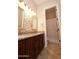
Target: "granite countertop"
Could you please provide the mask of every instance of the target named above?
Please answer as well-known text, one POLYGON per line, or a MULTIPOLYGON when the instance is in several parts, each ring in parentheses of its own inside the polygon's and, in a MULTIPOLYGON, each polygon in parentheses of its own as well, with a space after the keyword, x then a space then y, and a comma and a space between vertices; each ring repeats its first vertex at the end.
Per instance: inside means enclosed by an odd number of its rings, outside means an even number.
POLYGON ((44 32, 42 31, 38 32, 32 33, 29 33, 18 35, 18 40, 21 40, 25 38, 29 38, 35 36, 42 34, 44 34, 44 32))

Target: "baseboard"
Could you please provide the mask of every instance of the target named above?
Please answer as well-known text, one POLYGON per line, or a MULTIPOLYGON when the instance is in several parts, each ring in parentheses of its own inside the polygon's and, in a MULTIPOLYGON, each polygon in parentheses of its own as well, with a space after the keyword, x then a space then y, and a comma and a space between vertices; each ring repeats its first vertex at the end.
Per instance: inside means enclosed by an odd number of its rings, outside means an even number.
POLYGON ((47 40, 50 42, 55 43, 59 43, 59 40, 47 40))

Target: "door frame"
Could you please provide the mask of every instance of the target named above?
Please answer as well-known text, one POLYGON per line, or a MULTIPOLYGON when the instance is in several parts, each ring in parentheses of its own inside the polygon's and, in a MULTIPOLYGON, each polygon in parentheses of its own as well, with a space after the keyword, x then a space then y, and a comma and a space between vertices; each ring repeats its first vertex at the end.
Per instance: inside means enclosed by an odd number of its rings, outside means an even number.
MULTIPOLYGON (((60 39, 60 31, 58 18, 57 11, 57 6, 55 5, 50 7, 49 7, 45 9, 45 23, 47 21, 46 16, 46 10, 51 8, 56 7, 56 15, 57 23, 56 21, 57 25, 57 26, 59 30, 58 34, 59 36, 59 41, 60 39)), ((47 36, 47 22, 46 24, 46 38, 47 36)))

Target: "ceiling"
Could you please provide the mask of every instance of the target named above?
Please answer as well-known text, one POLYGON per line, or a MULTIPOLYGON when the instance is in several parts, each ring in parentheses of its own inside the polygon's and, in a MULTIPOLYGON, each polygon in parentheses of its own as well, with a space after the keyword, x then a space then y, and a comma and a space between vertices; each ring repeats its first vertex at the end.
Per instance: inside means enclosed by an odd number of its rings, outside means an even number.
POLYGON ((46 1, 49 1, 47 0, 32 0, 37 4, 35 5, 39 5, 46 1))

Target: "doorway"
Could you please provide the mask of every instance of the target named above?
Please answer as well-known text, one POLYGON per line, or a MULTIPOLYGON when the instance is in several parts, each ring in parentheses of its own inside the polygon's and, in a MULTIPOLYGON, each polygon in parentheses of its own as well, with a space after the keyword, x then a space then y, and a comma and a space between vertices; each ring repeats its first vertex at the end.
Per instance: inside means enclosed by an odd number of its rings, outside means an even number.
POLYGON ((57 10, 55 5, 54 7, 48 9, 47 8, 45 12, 46 16, 46 26, 47 38, 48 41, 56 43, 59 43, 59 34, 58 21, 56 14, 57 10))

